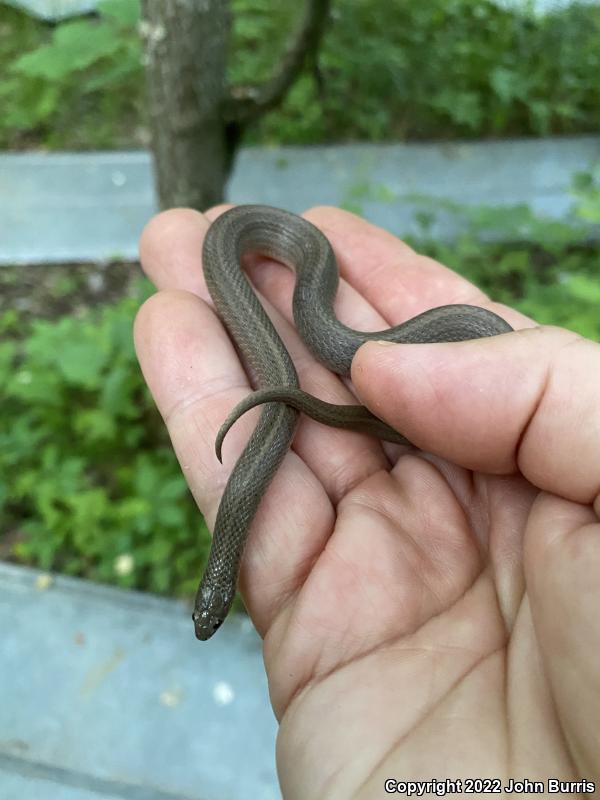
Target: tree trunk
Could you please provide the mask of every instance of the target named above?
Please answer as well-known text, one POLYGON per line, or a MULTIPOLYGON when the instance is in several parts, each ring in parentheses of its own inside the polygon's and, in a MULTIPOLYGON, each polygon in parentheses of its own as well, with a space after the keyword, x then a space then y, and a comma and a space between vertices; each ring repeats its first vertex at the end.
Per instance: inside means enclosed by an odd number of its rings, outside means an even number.
POLYGON ((160 207, 187 206, 202 210, 222 201, 231 162, 232 148, 227 136, 227 125, 222 113, 226 90, 227 47, 230 27, 229 3, 224 0, 144 0, 141 32, 146 41, 148 94, 155 175, 160 207))

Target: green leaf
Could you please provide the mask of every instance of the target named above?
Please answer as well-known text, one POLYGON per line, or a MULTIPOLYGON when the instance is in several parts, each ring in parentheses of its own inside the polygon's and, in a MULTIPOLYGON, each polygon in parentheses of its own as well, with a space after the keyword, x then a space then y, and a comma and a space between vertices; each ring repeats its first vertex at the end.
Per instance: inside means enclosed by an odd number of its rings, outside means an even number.
POLYGON ((114 20, 124 27, 134 28, 140 20, 141 13, 141 9, 139 0, 101 0, 97 6, 97 10, 100 15, 105 18, 114 20))
POLYGON ((507 103, 517 98, 522 98, 524 91, 524 86, 521 74, 517 71, 502 66, 498 66, 490 72, 490 83, 499 98, 502 102, 507 103))
POLYGON ((12 71, 30 77, 37 77, 52 81, 63 79, 68 75, 86 68, 100 60, 112 55, 119 49, 120 45, 111 26, 106 24, 93 24, 87 21, 72 21, 60 25, 56 28, 52 43, 41 47, 18 58, 11 67, 12 71))
POLYGON ((138 410, 132 400, 131 395, 136 384, 132 379, 132 375, 131 366, 128 367, 124 366, 115 366, 108 374, 105 379, 100 391, 100 401, 103 408, 107 413, 116 417, 121 415, 128 416, 133 418, 138 410))
POLYGON ((43 369, 37 370, 24 367, 14 372, 5 388, 6 394, 11 397, 22 400, 28 403, 59 407, 63 401, 63 388, 59 375, 43 369))
POLYGON ((172 504, 170 505, 160 505, 157 511, 157 519, 161 525, 172 529, 184 525, 186 516, 184 509, 177 505, 172 504))
POLYGON ((61 373, 68 382, 73 384, 91 388, 95 388, 101 384, 102 371, 107 362, 107 353, 100 348, 96 342, 86 339, 79 341, 73 341, 64 343, 58 364, 61 373))
POLYGON ((77 411, 74 418, 74 428, 75 432, 86 438, 91 442, 111 441, 115 439, 118 430, 115 418, 102 409, 91 408, 77 411))
POLYGON ((568 281, 567 286, 569 293, 575 300, 593 304, 596 308, 600 308, 600 279, 592 279, 584 275, 572 275, 568 281))

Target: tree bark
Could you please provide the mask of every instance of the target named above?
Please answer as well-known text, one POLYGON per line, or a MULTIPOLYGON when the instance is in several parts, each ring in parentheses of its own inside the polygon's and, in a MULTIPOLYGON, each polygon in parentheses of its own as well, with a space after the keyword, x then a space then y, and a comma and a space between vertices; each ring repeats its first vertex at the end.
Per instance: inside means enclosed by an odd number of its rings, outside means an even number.
POLYGON ((232 88, 225 113, 228 118, 243 126, 263 115, 281 102, 292 85, 309 57, 316 57, 325 28, 330 6, 332 0, 307 0, 304 18, 295 36, 290 39, 280 61, 279 68, 275 70, 270 80, 259 86, 236 86, 232 88))
POLYGON ((226 90, 227 49, 230 26, 229 4, 224 0, 144 0, 141 33, 146 42, 148 94, 155 177, 160 207, 187 206, 202 210, 222 201, 232 155, 222 111, 226 90))
POLYGON ((260 86, 239 86, 229 89, 226 84, 227 55, 231 21, 228 0, 142 0, 141 33, 146 43, 148 94, 154 165, 160 207, 187 206, 202 210, 223 200, 226 183, 237 147, 246 126, 280 103, 309 57, 316 55, 325 26, 331 0, 306 0, 306 12, 300 28, 291 39, 272 78, 260 86))

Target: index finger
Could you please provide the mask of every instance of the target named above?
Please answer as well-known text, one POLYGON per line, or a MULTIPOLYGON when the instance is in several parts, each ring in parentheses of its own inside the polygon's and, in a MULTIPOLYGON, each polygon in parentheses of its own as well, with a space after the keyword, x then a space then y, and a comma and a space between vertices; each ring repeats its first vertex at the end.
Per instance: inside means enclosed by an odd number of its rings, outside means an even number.
MULTIPOLYGON (((309 211, 304 216, 318 226, 330 241, 335 251, 342 278, 372 306, 392 327, 428 309, 448 304, 465 303, 489 308, 503 317, 514 327, 533 327, 534 322, 511 308, 492 302, 483 291, 458 273, 427 256, 419 254, 395 235, 347 211, 332 207, 319 207, 309 211)), ((340 304, 340 317, 343 318, 344 310, 340 304)))

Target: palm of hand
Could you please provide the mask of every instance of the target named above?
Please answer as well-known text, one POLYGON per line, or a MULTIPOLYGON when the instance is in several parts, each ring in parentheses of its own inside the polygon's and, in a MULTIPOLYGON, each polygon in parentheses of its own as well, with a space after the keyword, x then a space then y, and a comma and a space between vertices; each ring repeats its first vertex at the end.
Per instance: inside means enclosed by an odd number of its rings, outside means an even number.
POLYGON ((581 739, 586 726, 584 719, 561 714, 561 703, 574 688, 565 687, 566 697, 553 693, 552 657, 538 637, 529 602, 527 574, 534 568, 535 542, 522 560, 529 511, 538 492, 520 477, 508 478, 478 475, 433 458, 408 453, 401 456, 391 470, 378 472, 357 485, 340 501, 335 529, 299 592, 275 619, 265 640, 265 653, 275 710, 282 714, 278 757, 285 761, 289 750, 300 754, 287 774, 289 796, 350 797, 381 796, 385 779, 411 780, 424 777, 525 777, 577 776, 588 762, 567 743, 581 739))
MULTIPOLYGON (((415 399, 390 368, 381 371, 371 349, 369 368, 362 347, 353 363, 353 378, 363 401, 425 450, 420 454, 305 421, 258 512, 240 584, 254 621, 264 638, 272 701, 281 725, 278 746, 280 776, 286 797, 362 798, 383 796, 384 779, 495 777, 594 779, 600 751, 595 722, 600 716, 594 642, 598 644, 596 576, 600 567, 591 488, 570 464, 566 450, 555 473, 533 455, 542 451, 547 430, 529 424, 543 378, 532 361, 530 336, 497 344, 511 349, 495 371, 474 348, 477 375, 491 375, 493 391, 465 368, 466 379, 453 395, 456 376, 444 386, 430 386, 431 402, 415 413, 415 399), (511 380, 519 382, 519 403, 510 406, 511 380), (566 487, 565 500, 548 491, 556 484, 566 487), (448 460, 424 454, 430 449, 445 455, 448 460)), ((209 523, 214 520, 227 471, 253 425, 251 413, 229 433, 223 474, 215 468, 213 441, 224 415, 248 390, 245 374, 218 320, 198 296, 208 297, 197 266, 204 224, 195 212, 174 211, 158 217, 145 232, 141 248, 145 269, 162 289, 141 311, 136 324, 136 341, 141 361, 191 487, 209 523)), ((339 291, 346 324, 371 331, 403 320, 426 308, 450 302, 486 303, 470 284, 429 259, 420 259, 396 239, 342 212, 326 210, 314 214, 333 243, 348 281, 339 291)), ((352 402, 347 389, 307 354, 290 324, 291 275, 277 266, 263 264, 252 278, 281 312, 270 310, 298 368, 303 389, 332 402, 352 402)), ((419 374, 408 363, 416 346, 420 361, 435 357, 425 344, 406 348, 407 373, 416 384, 419 374)), ((444 361, 424 379, 451 371, 444 361)), ((427 397, 422 384, 414 396, 427 397)))

